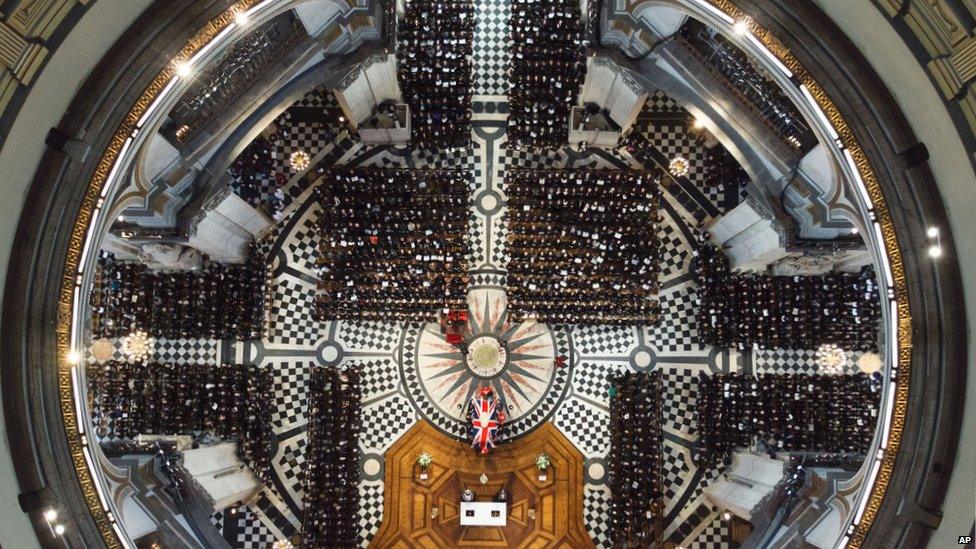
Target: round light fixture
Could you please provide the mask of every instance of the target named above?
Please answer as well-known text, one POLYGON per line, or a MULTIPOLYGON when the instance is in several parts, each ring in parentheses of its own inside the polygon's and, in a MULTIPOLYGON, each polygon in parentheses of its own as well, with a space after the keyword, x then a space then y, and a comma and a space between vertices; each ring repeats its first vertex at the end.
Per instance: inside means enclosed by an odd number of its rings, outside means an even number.
POLYGON ((149 357, 153 350, 155 343, 155 339, 149 336, 145 331, 138 330, 122 338, 122 352, 130 362, 145 362, 149 357))
POLYGON ((938 258, 943 255, 943 251, 940 245, 933 245, 928 248, 928 255, 932 258, 938 258))
POLYGON ((293 152, 292 152, 289 158, 289 162, 292 169, 297 172, 306 170, 310 165, 311 160, 308 154, 302 150, 298 150, 293 152))
POLYGON ((825 374, 832 375, 838 375, 842 373, 847 362, 847 355, 845 351, 836 345, 832 344, 823 344, 816 350, 816 361, 825 374))
POLYGON ((684 157, 679 155, 670 160, 668 169, 671 174, 676 177, 684 177, 689 173, 690 167, 689 161, 684 157))

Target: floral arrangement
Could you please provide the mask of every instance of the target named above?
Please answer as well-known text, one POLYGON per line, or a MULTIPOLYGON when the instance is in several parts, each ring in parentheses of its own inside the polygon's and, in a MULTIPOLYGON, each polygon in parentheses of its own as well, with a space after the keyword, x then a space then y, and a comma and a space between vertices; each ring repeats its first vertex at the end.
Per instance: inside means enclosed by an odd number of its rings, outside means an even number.
POLYGON ((551 463, 550 458, 545 454, 540 454, 537 458, 535 463, 540 471, 546 471, 549 467, 551 463))
POLYGON ((422 470, 427 470, 433 461, 432 456, 429 452, 423 452, 417 456, 417 463, 422 470))

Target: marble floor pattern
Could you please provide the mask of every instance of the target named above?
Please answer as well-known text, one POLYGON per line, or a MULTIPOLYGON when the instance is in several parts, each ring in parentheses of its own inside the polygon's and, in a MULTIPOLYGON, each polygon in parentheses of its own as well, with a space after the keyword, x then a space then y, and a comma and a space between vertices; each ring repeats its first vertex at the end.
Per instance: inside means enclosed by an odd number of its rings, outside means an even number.
MULTIPOLYGON (((662 370, 664 377, 664 441, 667 539, 682 546, 701 548, 729 547, 730 531, 703 497, 705 487, 723 471, 699 469, 690 458, 697 441, 694 411, 699 374, 736 371, 810 371, 815 367, 812 353, 781 350, 740 352, 701 346, 697 342, 694 316, 696 289, 690 272, 696 228, 730 208, 726 193, 702 187, 702 144, 672 120, 684 110, 660 92, 650 97, 646 126, 639 129, 654 149, 634 157, 622 151, 509 149, 506 145, 507 0, 476 0, 475 70, 477 74, 470 149, 427 151, 395 146, 363 147, 342 130, 317 137, 300 128, 288 132, 281 150, 313 150, 313 167, 336 165, 452 169, 468 171, 472 195, 469 306, 477 331, 509 342, 508 375, 496 388, 510 399, 505 437, 516 438, 550 421, 585 455, 585 524, 598 547, 609 547, 606 460, 609 443, 608 378, 617 372, 662 370), (566 325, 508 326, 505 318, 506 208, 504 173, 509 168, 567 168, 648 169, 677 151, 691 161, 691 174, 664 190, 661 206, 663 217, 658 234, 663 254, 660 277, 662 316, 658 325, 641 327, 580 326, 566 325), (566 367, 554 368, 553 356, 566 356, 566 367)), ((307 430, 307 387, 311 368, 360 366, 363 370, 363 426, 360 444, 361 475, 359 511, 363 547, 378 531, 383 512, 384 452, 417 421, 426 420, 452 436, 464 436, 458 407, 466 393, 464 358, 447 347, 435 327, 416 323, 318 322, 311 319, 317 280, 315 268, 319 239, 315 222, 320 210, 305 179, 298 173, 284 186, 286 198, 278 228, 260 244, 269 252, 272 287, 267 334, 259 341, 159 341, 156 359, 254 363, 274 370, 274 407, 272 417, 276 445, 273 482, 235 514, 215 513, 212 521, 234 548, 267 547, 270 542, 300 532, 307 430)))

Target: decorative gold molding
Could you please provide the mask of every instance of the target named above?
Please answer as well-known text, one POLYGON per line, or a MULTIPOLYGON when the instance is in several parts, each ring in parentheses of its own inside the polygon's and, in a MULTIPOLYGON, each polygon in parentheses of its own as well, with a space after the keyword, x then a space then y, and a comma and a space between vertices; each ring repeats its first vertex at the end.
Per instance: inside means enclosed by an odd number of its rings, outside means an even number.
MULTIPOLYGON (((131 134, 139 120, 176 72, 173 63, 167 63, 137 100, 117 131, 98 164, 82 199, 72 232, 64 264, 57 317, 56 334, 60 404, 69 447, 82 493, 105 544, 112 549, 121 548, 121 541, 113 530, 108 514, 102 507, 95 488, 95 483, 84 459, 82 438, 79 434, 72 389, 71 366, 67 359, 71 344, 72 306, 79 262, 85 239, 94 210, 111 168, 117 159, 125 141, 131 134)), ((177 60, 189 58, 232 22, 236 13, 249 9, 258 0, 240 0, 220 15, 210 21, 189 40, 176 57, 177 60)))
MULTIPOLYGON (((753 18, 751 31, 762 44, 796 75, 800 82, 805 85, 834 128, 844 146, 851 154, 872 201, 876 217, 881 229, 884 249, 892 270, 893 286, 899 319, 897 333, 888 336, 897 338, 898 349, 895 400, 890 429, 883 461, 871 491, 865 512, 850 538, 848 547, 860 549, 871 527, 887 491, 904 428, 908 405, 912 341, 912 322, 904 266, 896 234, 882 190, 875 173, 845 119, 823 89, 784 44, 774 37, 771 32, 756 25, 753 18)), ((729 0, 708 0, 716 7, 737 21, 748 15, 729 0)))
MULTIPOLYGON (((886 493, 903 431, 907 409, 911 360, 912 327, 904 268, 894 228, 879 183, 865 155, 839 111, 823 90, 786 47, 767 30, 753 24, 752 33, 804 83, 835 129, 844 145, 850 152, 872 199, 893 274, 895 298, 899 315, 898 336, 898 373, 894 409, 885 457, 871 493, 867 508, 850 541, 850 547, 861 547, 886 493)), ((62 277, 56 331, 61 409, 69 447, 82 493, 106 545, 112 549, 122 546, 113 530, 108 515, 102 508, 95 489, 95 484, 84 458, 74 406, 70 365, 67 360, 70 347, 73 302, 78 265, 89 225, 101 191, 126 139, 130 136, 137 122, 176 72, 171 62, 164 67, 135 103, 101 158, 82 200, 72 231, 62 277)), ((180 51, 176 58, 186 60, 232 22, 235 13, 247 9, 258 0, 240 0, 197 32, 180 51)), ((736 19, 747 15, 728 0, 708 0, 716 7, 736 19)))

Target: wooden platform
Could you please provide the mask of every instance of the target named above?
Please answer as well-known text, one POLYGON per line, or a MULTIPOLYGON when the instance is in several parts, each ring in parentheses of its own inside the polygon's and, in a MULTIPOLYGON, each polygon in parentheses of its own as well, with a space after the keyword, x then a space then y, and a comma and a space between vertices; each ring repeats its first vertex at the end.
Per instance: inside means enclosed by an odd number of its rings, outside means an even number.
POLYGON ((446 437, 425 421, 421 421, 402 437, 386 454, 386 465, 383 524, 370 545, 377 548, 420 548, 441 549, 449 547, 480 548, 576 548, 594 547, 583 523, 584 480, 583 475, 583 455, 549 422, 522 439, 498 447, 487 457, 480 457, 467 445, 446 437), (475 492, 479 501, 490 501, 504 484, 509 494, 508 523, 506 527, 461 527, 458 514, 460 495, 466 487, 475 492), (420 481, 415 458, 425 450, 434 456, 428 480, 420 481), (535 461, 540 452, 549 455, 552 462, 547 481, 539 481, 535 461), (485 472, 490 481, 483 486, 478 479, 485 472))

